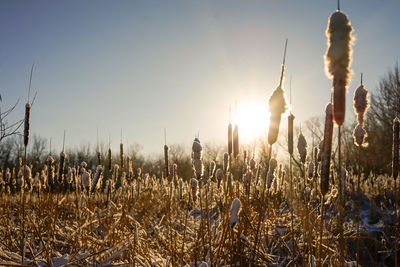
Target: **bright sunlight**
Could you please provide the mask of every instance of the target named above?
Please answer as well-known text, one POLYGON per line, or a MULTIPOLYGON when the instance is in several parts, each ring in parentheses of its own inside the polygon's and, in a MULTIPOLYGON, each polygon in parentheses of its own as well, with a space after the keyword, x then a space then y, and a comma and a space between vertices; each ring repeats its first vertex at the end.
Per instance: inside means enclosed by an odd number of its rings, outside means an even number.
POLYGON ((237 122, 239 129, 239 135, 241 142, 248 143, 254 140, 263 135, 267 134, 269 123, 269 115, 268 106, 265 101, 256 101, 255 100, 242 103, 238 103, 237 111, 232 114, 236 114, 233 118, 233 122, 237 122))

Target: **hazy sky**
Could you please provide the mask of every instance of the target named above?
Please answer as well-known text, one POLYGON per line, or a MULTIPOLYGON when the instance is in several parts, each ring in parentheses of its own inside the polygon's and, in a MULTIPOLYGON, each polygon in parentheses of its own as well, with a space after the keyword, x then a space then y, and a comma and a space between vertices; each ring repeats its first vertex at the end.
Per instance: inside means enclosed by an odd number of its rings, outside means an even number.
MULTIPOLYGON (((100 138, 106 143, 110 135, 113 147, 119 144, 121 127, 125 144, 141 143, 146 153, 162 153, 163 129, 167 128, 168 142, 189 144, 199 130, 201 141, 225 141, 229 105, 238 101, 238 113, 243 109, 263 110, 272 91, 278 83, 284 40, 289 37, 285 90, 289 87, 288 77, 292 76, 293 108, 297 123, 312 116, 323 114, 324 107, 330 97, 330 82, 325 75, 323 58, 326 48, 325 31, 329 15, 336 9, 336 0, 227 1, 73 1, 8 1, 0 0, 0 90, 3 100, 2 107, 9 106, 20 97, 22 101, 12 119, 23 116, 31 64, 36 63, 32 87, 38 94, 31 115, 32 132, 47 138, 51 136, 57 149, 61 148, 63 129, 67 130, 67 147, 78 146, 87 142, 96 143, 96 130, 98 126, 100 138)), ((355 74, 347 96, 347 120, 353 120, 351 104, 354 89, 359 83, 359 73, 364 72, 364 83, 369 91, 374 91, 380 78, 394 65, 400 52, 400 0, 353 0, 341 2, 341 8, 349 17, 354 28, 356 39, 352 68, 355 74)))

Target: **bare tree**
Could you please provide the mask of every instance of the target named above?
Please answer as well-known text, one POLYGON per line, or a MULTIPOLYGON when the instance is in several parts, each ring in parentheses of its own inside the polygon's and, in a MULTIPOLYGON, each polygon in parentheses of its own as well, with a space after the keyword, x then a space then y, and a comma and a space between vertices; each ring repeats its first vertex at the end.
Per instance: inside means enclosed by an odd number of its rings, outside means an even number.
POLYGON ((15 110, 19 102, 19 98, 15 103, 15 104, 10 107, 5 109, 5 111, 3 111, 1 106, 2 100, 1 94, 0 96, 0 142, 7 137, 20 134, 19 133, 19 131, 22 126, 24 122, 24 118, 11 123, 8 122, 9 115, 15 110))

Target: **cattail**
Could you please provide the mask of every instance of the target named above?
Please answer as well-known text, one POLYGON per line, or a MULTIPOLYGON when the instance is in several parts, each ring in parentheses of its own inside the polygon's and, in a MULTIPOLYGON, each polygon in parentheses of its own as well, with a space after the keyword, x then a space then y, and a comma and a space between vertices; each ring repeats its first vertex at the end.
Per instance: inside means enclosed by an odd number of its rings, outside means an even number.
POLYGON ((308 176, 310 179, 313 178, 314 174, 314 164, 313 162, 309 162, 308 167, 308 176))
POLYGON ((197 178, 197 179, 201 179, 201 178, 203 175, 204 171, 204 167, 202 161, 199 159, 194 158, 192 164, 193 162, 193 167, 195 174, 197 178))
POLYGON ((307 154, 307 143, 305 138, 303 134, 301 132, 298 138, 298 142, 297 147, 301 160, 302 163, 305 164, 305 162, 307 154))
POLYGON ((345 115, 345 107, 346 87, 350 80, 350 76, 351 72, 350 68, 352 52, 352 45, 353 41, 352 32, 353 30, 349 20, 345 14, 339 11, 336 11, 330 16, 326 34, 328 38, 328 48, 325 57, 326 72, 329 78, 333 78, 333 116, 336 123, 339 126, 343 124, 345 115))
POLYGON ((27 165, 23 165, 21 169, 18 173, 17 180, 17 184, 22 188, 24 187, 25 183, 32 178, 31 169, 27 165))
POLYGON ((235 124, 233 132, 233 155, 235 159, 239 153, 239 137, 238 126, 239 125, 235 124))
POLYGON ((291 156, 293 153, 293 124, 295 116, 291 113, 290 114, 288 117, 288 151, 291 156))
POLYGON ((173 175, 172 173, 173 178, 172 176, 174 182, 176 183, 177 182, 178 174, 177 170, 178 166, 175 162, 172 166, 173 175))
POLYGON ((235 198, 232 202, 230 210, 230 217, 229 222, 231 227, 234 227, 235 225, 238 221, 238 213, 241 207, 241 203, 239 199, 237 198, 235 198))
POLYGON ((193 202, 196 202, 197 198, 197 194, 198 180, 194 178, 191 179, 191 184, 192 196, 193 202))
POLYGON ((102 173, 103 169, 101 165, 98 165, 96 171, 95 175, 92 181, 91 188, 91 189, 92 194, 95 190, 97 186, 99 180, 102 173))
POLYGON ((271 114, 268 135, 268 143, 270 146, 276 142, 278 137, 279 132, 279 128, 281 119, 281 115, 286 112, 286 102, 283 89, 279 85, 274 91, 269 99, 269 110, 271 114))
POLYGON ((66 154, 65 154, 64 150, 60 152, 60 156, 58 172, 58 183, 60 186, 63 182, 64 173, 65 163, 66 154))
POLYGON ((124 167, 124 162, 123 157, 124 159, 124 153, 123 144, 121 141, 120 146, 120 166, 122 171, 124 167))
POLYGON ((323 148, 324 140, 321 140, 320 144, 319 142, 319 146, 318 157, 317 155, 318 159, 318 163, 319 162, 322 160, 323 148))
POLYGON ((98 151, 97 154, 98 165, 102 165, 102 155, 100 151, 98 151))
POLYGON ((210 163, 209 172, 209 176, 212 177, 213 177, 215 172, 216 166, 216 165, 214 161, 211 161, 210 163))
POLYGON ((233 139, 232 136, 232 125, 233 124, 229 123, 228 128, 228 154, 231 155, 232 153, 233 140, 231 139, 233 139))
POLYGON ((318 175, 318 155, 319 151, 318 153, 318 148, 316 147, 314 147, 314 176, 317 177, 318 175))
POLYGON ((252 158, 249 163, 250 167, 250 170, 253 171, 256 169, 256 162, 254 158, 252 158))
POLYGON ((183 191, 183 181, 181 177, 179 180, 179 198, 182 199, 183 191))
POLYGON ((223 171, 219 168, 216 172, 216 178, 218 183, 218 187, 219 189, 220 185, 223 175, 223 171))
POLYGON ((50 188, 52 188, 54 184, 54 167, 53 165, 54 161, 53 157, 49 155, 47 159, 47 181, 50 188))
POLYGON ((228 173, 227 172, 229 168, 229 157, 228 153, 225 152, 224 154, 223 165, 223 169, 224 173, 228 173))
POLYGON ((24 146, 27 147, 29 141, 30 125, 30 113, 31 105, 30 103, 26 103, 25 108, 25 112, 24 129, 24 146))
POLYGON ((367 143, 364 143, 366 136, 367 138, 367 133, 363 126, 364 126, 364 117, 367 110, 369 106, 368 97, 368 91, 365 89, 363 84, 361 84, 356 90, 354 94, 354 109, 357 116, 358 125, 355 128, 353 132, 354 143, 358 146, 367 146, 367 143))
POLYGON ((399 138, 400 128, 400 120, 396 117, 393 122, 393 132, 392 159, 392 175, 395 180, 396 180, 398 176, 399 166, 399 148, 400 142, 399 138))
POLYGON ((332 138, 333 132, 333 125, 332 104, 330 103, 327 104, 325 112, 326 112, 325 125, 324 131, 323 148, 321 170, 321 191, 322 195, 324 195, 328 192, 329 188, 330 161, 331 161, 332 138))
POLYGON ((267 176, 267 188, 269 189, 271 187, 272 181, 273 181, 275 177, 274 173, 277 166, 277 162, 276 159, 272 158, 271 159, 269 163, 269 168, 267 176))
POLYGON ((367 146, 367 143, 365 143, 365 138, 367 137, 367 133, 365 129, 359 124, 358 123, 353 132, 354 143, 358 146, 367 146))
POLYGON ((112 154, 110 146, 108 149, 107 162, 108 160, 108 168, 109 172, 111 172, 112 166, 112 154))
POLYGON ((202 146, 199 139, 197 138, 193 141, 192 148, 192 159, 201 159, 202 157, 202 146))
POLYGON ((165 176, 168 177, 170 173, 169 170, 169 162, 168 155, 169 147, 166 145, 164 145, 164 151, 165 167, 165 176))
POLYGON ((85 170, 87 169, 83 169, 82 176, 82 185, 84 189, 88 192, 89 192, 90 188, 90 173, 85 170))
POLYGON ((354 100, 353 105, 357 118, 358 124, 362 125, 363 127, 364 123, 364 116, 368 108, 369 108, 368 93, 363 84, 361 84, 356 90, 354 93, 354 100))
POLYGON ((341 191, 344 199, 345 195, 346 181, 347 174, 347 170, 343 167, 342 168, 341 172, 342 171, 341 175, 342 179, 341 186, 342 184, 342 189, 341 191))

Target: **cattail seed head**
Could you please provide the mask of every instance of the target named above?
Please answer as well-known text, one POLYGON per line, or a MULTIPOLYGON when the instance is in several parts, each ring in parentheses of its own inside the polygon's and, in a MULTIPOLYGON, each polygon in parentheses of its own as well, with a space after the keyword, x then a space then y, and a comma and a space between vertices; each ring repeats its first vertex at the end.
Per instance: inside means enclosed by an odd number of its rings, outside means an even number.
POLYGON ((272 158, 271 159, 269 163, 269 168, 267 176, 267 186, 268 190, 270 188, 275 177, 274 173, 277 166, 277 162, 276 159, 272 158))
POLYGON ((368 91, 365 89, 364 85, 361 84, 356 90, 354 93, 354 100, 353 105, 355 112, 357 115, 357 119, 358 123, 362 126, 364 125, 364 116, 366 112, 369 107, 368 95, 368 91))
POLYGON ((24 146, 27 147, 29 141, 30 125, 30 115, 31 105, 30 103, 26 103, 25 107, 25 111, 24 128, 24 146))
POLYGON ((399 166, 399 157, 400 139, 399 141, 400 135, 399 137, 400 131, 400 120, 396 117, 393 122, 393 135, 392 154, 392 175, 395 180, 396 180, 398 176, 399 166))
POLYGON ((304 165, 305 163, 306 158, 307 154, 307 143, 305 138, 303 134, 301 132, 298 138, 298 146, 297 144, 298 151, 300 155, 301 161, 304 165))
POLYGON ((195 159, 201 159, 202 157, 202 146, 199 139, 197 138, 193 141, 192 148, 192 158, 195 159))
POLYGON ((123 143, 120 143, 120 166, 122 171, 124 167, 124 162, 123 157, 124 159, 124 154, 123 143))
POLYGON ((327 104, 325 112, 326 114, 324 130, 323 148, 323 152, 321 157, 322 161, 321 168, 321 191, 322 195, 325 195, 329 190, 329 176, 330 172, 331 150, 332 146, 333 124, 332 105, 333 104, 329 103, 327 104))
POLYGON ((102 165, 102 156, 100 151, 98 151, 97 154, 98 165, 102 165))
POLYGON ((239 125, 235 124, 233 132, 233 155, 235 159, 238 156, 239 152, 239 137, 238 126, 239 125))
POLYGON ((367 137, 367 133, 365 129, 359 124, 358 123, 353 132, 354 143, 358 146, 367 146, 367 143, 364 142, 366 137, 367 137))
POLYGON ((169 153, 168 155, 169 147, 166 145, 164 145, 164 151, 165 167, 165 173, 166 177, 168 177, 170 173, 169 170, 169 153))
POLYGON ((228 154, 231 155, 232 153, 233 140, 232 133, 232 125, 233 124, 229 123, 228 128, 228 154))
POLYGON ((239 199, 237 198, 235 198, 232 203, 231 205, 230 212, 230 220, 229 220, 231 228, 232 226, 233 228, 238 221, 238 214, 239 210, 241 207, 241 203, 239 199))
POLYGON ((311 178, 314 176, 314 164, 313 162, 309 162, 308 167, 308 177, 311 178))
POLYGON ((192 198, 195 203, 197 199, 197 194, 198 180, 194 178, 193 179, 192 177, 191 182, 192 198))
POLYGON ((253 171, 256 169, 256 162, 254 158, 252 158, 249 163, 250 167, 250 170, 253 171))
POLYGON ((60 185, 63 181, 65 165, 65 161, 66 155, 64 151, 61 151, 60 154, 59 166, 58 171, 58 182, 60 185))
POLYGON ((339 126, 343 124, 345 115, 345 106, 346 88, 350 80, 351 71, 350 70, 353 40, 352 33, 353 30, 349 20, 345 14, 339 11, 336 11, 330 16, 326 34, 328 38, 328 48, 325 57, 326 72, 329 78, 333 78, 333 116, 335 121, 339 126))
POLYGON ((225 173, 228 171, 229 167, 229 157, 228 153, 225 152, 224 154, 223 165, 223 169, 225 173))
POLYGON ((295 116, 291 113, 290 114, 288 117, 288 151, 291 156, 293 153, 293 124, 295 116))
POLYGON ((108 168, 110 172, 112 168, 112 155, 111 148, 108 148, 108 156, 107 154, 108 168))
POLYGON ((98 165, 96 171, 96 172, 92 181, 91 188, 91 192, 93 193, 96 189, 97 185, 103 171, 103 167, 100 165, 98 165))
POLYGON ((215 172, 216 166, 216 165, 214 161, 211 161, 210 163, 209 172, 209 176, 212 177, 213 177, 215 172))
POLYGON ((286 110, 286 101, 283 89, 279 86, 273 91, 273 92, 270 98, 269 99, 269 110, 271 114, 268 135, 268 144, 270 145, 274 144, 277 140, 279 134, 279 130, 281 118, 281 116, 286 110))

